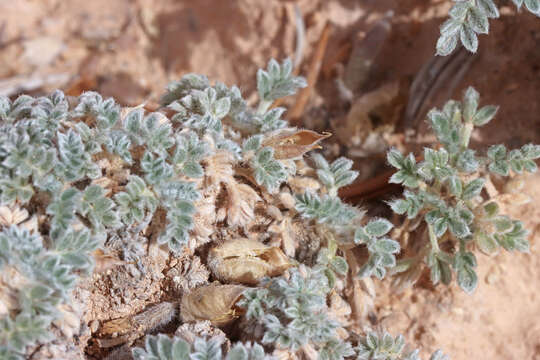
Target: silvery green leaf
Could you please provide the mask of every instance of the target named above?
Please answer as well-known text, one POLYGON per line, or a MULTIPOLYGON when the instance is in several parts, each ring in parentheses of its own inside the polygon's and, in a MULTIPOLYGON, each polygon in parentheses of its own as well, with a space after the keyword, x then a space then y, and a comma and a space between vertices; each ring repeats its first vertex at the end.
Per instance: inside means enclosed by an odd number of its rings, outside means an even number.
POLYGON ((508 162, 504 161, 497 161, 490 163, 488 167, 489 171, 497 174, 503 176, 508 176, 510 168, 508 162))
POLYGON ((457 197, 461 197, 463 191, 463 187, 461 179, 457 176, 452 176, 448 178, 448 186, 451 194, 452 194, 457 197))
POLYGON ((450 218, 448 221, 448 227, 452 234, 458 238, 461 239, 465 238, 471 234, 471 232, 466 222, 460 218, 454 217, 455 218, 450 218))
POLYGON ((388 163, 397 169, 401 169, 403 164, 404 158, 403 154, 398 150, 395 148, 391 148, 387 153, 387 159, 388 163))
POLYGON ((335 256, 330 262, 330 264, 335 271, 341 275, 345 275, 348 271, 348 265, 346 261, 343 257, 335 256))
POLYGON ((357 244, 366 244, 370 242, 371 241, 371 237, 369 236, 365 230, 365 227, 358 227, 355 231, 354 238, 354 242, 357 244))
POLYGON ((380 237, 387 234, 393 227, 393 224, 387 220, 383 218, 378 218, 380 219, 376 219, 372 220, 364 227, 367 234, 371 236, 380 237))
POLYGON ((433 223, 433 227, 435 234, 438 238, 442 237, 448 228, 448 224, 449 224, 448 220, 445 218, 436 218, 433 223))
POLYGON ((477 6, 490 18, 498 18, 500 15, 497 7, 494 3, 493 0, 477 0, 477 6))
POLYGON ((495 200, 484 205, 484 210, 486 214, 488 217, 492 217, 498 214, 499 210, 499 206, 495 200))
POLYGON ((540 158, 540 145, 527 144, 527 145, 522 146, 521 151, 526 159, 528 159, 532 160, 540 158))
POLYGON ((472 87, 468 87, 466 91, 464 96, 463 107, 463 117, 465 122, 472 122, 474 115, 476 114, 479 102, 479 93, 472 87))
POLYGON ((449 19, 448 19, 441 25, 440 30, 441 35, 446 37, 450 36, 454 36, 458 34, 461 26, 462 25, 460 21, 451 18, 449 19))
POLYGON ((465 200, 469 200, 472 199, 480 194, 483 188, 485 182, 485 178, 479 178, 473 180, 467 184, 463 190, 463 194, 462 198, 465 200))
POLYGON ((501 245, 507 251, 517 250, 523 252, 529 252, 529 244, 527 239, 528 231, 523 228, 522 222, 515 220, 511 221, 511 227, 509 232, 508 229, 500 230, 500 224, 496 224, 497 228, 497 232, 494 236, 500 246, 501 245))
POLYGON ((478 278, 476 273, 474 269, 476 266, 476 260, 473 254, 469 252, 464 253, 458 252, 455 257, 454 262, 454 267, 457 273, 457 278, 458 284, 465 292, 469 294, 473 292, 476 288, 478 283, 478 278))
POLYGON ((450 17, 454 19, 461 20, 463 20, 471 8, 472 7, 470 2, 468 1, 460 1, 455 3, 452 7, 449 12, 450 17))
POLYGON ((231 101, 229 97, 223 97, 215 102, 213 105, 213 112, 215 116, 219 119, 221 119, 226 116, 229 112, 231 104, 231 101))
POLYGON ((496 252, 498 248, 498 245, 496 239, 490 234, 488 234, 482 231, 476 231, 474 235, 474 241, 475 243, 481 251, 485 253, 490 255, 496 252))
POLYGON ((472 28, 474 32, 482 34, 487 34, 489 31, 489 23, 488 19, 487 14, 483 12, 481 8, 477 7, 472 7, 469 12, 467 20, 468 25, 472 28))
POLYGON ((524 2, 527 9, 531 12, 535 14, 538 14, 540 11, 540 0, 525 0, 524 2))
POLYGON ((274 159, 274 150, 270 147, 266 147, 259 150, 251 162, 251 167, 253 168, 256 182, 260 185, 265 187, 271 193, 275 192, 279 187, 287 178, 287 171, 282 163, 274 159))
POLYGON ((486 124, 491 121, 496 114, 498 110, 498 106, 489 105, 483 107, 474 115, 473 122, 475 126, 482 126, 486 124))
POLYGON ((463 172, 470 173, 475 172, 479 166, 479 162, 475 155, 474 150, 466 149, 458 155, 456 162, 457 169, 463 172))
POLYGON ((271 59, 268 64, 267 70, 259 69, 257 73, 257 88, 261 101, 271 102, 279 98, 294 94, 298 88, 302 88, 307 86, 307 83, 304 78, 292 76, 291 67, 291 63, 289 59, 285 60, 281 66, 273 59, 271 59))
POLYGON ((185 164, 182 169, 183 174, 188 177, 193 178, 199 178, 203 176, 204 174, 204 170, 200 164, 199 163, 190 161, 190 162, 185 163, 185 164))
POLYGON ((390 254, 394 254, 399 252, 400 251, 400 247, 399 243, 395 241, 388 238, 382 238, 384 239, 377 240, 374 245, 374 249, 378 252, 390 254))
POLYGON ((472 28, 466 24, 465 24, 461 27, 460 32, 460 38, 461 42, 466 49, 471 52, 474 53, 477 51, 478 47, 478 39, 476 34, 472 28))
POLYGON ((444 354, 441 350, 437 350, 431 355, 430 360, 449 360, 449 357, 444 354))
POLYGON ((308 192, 302 194, 296 195, 296 210, 304 217, 308 219, 314 219, 321 223, 327 223, 331 225, 341 225, 346 224, 359 214, 355 208, 345 204, 337 197, 328 196, 328 195, 321 196, 308 192))
POLYGON ((390 202, 389 201, 389 205, 394 213, 401 215, 405 213, 409 209, 410 205, 406 200, 402 199, 397 199, 390 202))
POLYGON ((505 158, 506 157, 506 153, 507 151, 505 146, 501 144, 497 144, 499 145, 493 145, 488 148, 487 154, 490 159, 495 160, 501 160, 505 158))

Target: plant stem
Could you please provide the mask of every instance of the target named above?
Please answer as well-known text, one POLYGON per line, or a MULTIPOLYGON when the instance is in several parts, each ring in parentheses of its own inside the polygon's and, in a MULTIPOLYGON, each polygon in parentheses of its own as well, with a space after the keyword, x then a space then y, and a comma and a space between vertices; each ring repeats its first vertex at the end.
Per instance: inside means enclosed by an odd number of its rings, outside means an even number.
POLYGON ((472 131, 474 127, 474 123, 466 123, 464 127, 462 128, 461 139, 461 145, 462 149, 467 149, 469 144, 472 131))
POLYGON ((429 237, 432 248, 434 252, 439 252, 440 250, 438 243, 438 240, 431 224, 428 224, 428 229, 429 237))
POLYGON ((258 114, 256 115, 261 115, 265 114, 268 110, 272 103, 272 101, 265 100, 261 100, 258 107, 256 113, 258 114))

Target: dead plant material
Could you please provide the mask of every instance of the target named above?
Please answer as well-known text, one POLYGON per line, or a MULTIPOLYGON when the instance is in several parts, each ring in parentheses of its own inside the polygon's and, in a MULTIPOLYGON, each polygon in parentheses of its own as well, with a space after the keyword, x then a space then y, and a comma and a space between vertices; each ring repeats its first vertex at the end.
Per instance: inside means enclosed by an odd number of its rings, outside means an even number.
POLYGON ((134 316, 130 316, 111 320, 103 323, 100 329, 100 335, 107 337, 98 340, 100 347, 106 348, 116 346, 123 343, 130 343, 147 333, 160 327, 170 322, 175 318, 177 311, 177 304, 170 302, 163 302, 149 307, 142 312, 134 316), (106 338, 112 336, 112 338, 106 338))
POLYGON ((377 109, 384 106, 391 106, 392 102, 399 96, 399 82, 392 82, 362 96, 354 102, 346 117, 332 122, 332 126, 337 136, 341 143, 351 146, 359 145, 374 129, 374 125, 371 119, 371 113, 377 109))
POLYGON ((268 134, 261 145, 268 146, 274 149, 274 158, 280 160, 299 159, 307 152, 315 149, 322 148, 317 144, 321 141, 331 136, 332 134, 325 132, 321 134, 311 130, 302 129, 302 130, 288 128, 286 129, 280 129, 268 134))
POLYGON ((308 86, 299 92, 296 103, 290 113, 291 124, 296 125, 300 125, 301 123, 300 118, 303 114, 312 92, 316 85, 319 75, 326 50, 331 31, 331 26, 327 21, 323 29, 313 56, 310 65, 307 77, 308 86))
POLYGON ((225 183, 228 195, 227 204, 227 223, 231 226, 237 225, 241 226, 245 225, 254 218, 254 212, 255 204, 261 199, 255 190, 250 186, 246 184, 240 184, 233 180, 225 183))
POLYGON ((239 316, 238 311, 235 307, 236 302, 241 298, 242 294, 246 287, 241 285, 225 285, 215 282, 215 283, 197 288, 190 293, 183 296, 181 301, 180 312, 181 317, 184 322, 191 322, 208 320, 215 326, 223 326, 229 323, 239 316))
POLYGON ((382 48, 392 29, 390 18, 394 15, 390 11, 369 30, 364 38, 358 40, 353 44, 352 51, 347 64, 345 68, 343 80, 346 87, 355 94, 365 83, 370 73, 372 65, 382 48))
POLYGON ((226 282, 237 282, 249 285, 256 285, 264 276, 279 276, 292 265, 288 257, 277 247, 271 247, 254 240, 242 238, 226 242, 210 250, 208 258, 208 264, 214 275, 219 279, 226 282))
POLYGON ((93 255, 95 263, 94 273, 99 273, 104 272, 115 267, 125 265, 130 263, 120 259, 116 256, 112 254, 106 254, 103 250, 99 249, 94 251, 93 255))

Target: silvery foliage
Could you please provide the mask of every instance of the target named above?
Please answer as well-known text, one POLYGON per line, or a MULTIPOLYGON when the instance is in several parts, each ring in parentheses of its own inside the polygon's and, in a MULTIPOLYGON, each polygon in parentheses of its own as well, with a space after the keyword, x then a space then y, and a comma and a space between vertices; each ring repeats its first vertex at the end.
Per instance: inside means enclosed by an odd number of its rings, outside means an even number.
POLYGON ((260 345, 255 343, 237 343, 230 349, 224 358, 222 351, 222 346, 224 339, 220 337, 215 337, 208 339, 196 338, 192 346, 182 338, 176 337, 171 338, 162 334, 155 336, 148 335, 145 340, 145 347, 141 348, 137 347, 132 349, 132 353, 135 360, 240 360, 271 360, 275 358, 265 354, 264 348, 260 345))
MULTIPOLYGON (((387 332, 379 333, 368 329, 365 336, 359 338, 358 345, 355 349, 357 354, 356 360, 420 360, 419 354, 419 350, 407 350, 404 338, 400 335, 394 338, 392 335, 387 332)), ((449 360, 448 356, 444 355, 441 350, 437 350, 431 355, 430 360, 449 360)))
POLYGON ((352 166, 352 161, 343 157, 336 159, 331 165, 320 154, 316 154, 312 157, 317 168, 317 175, 322 184, 325 186, 328 194, 319 194, 307 191, 305 193, 296 195, 296 210, 305 218, 315 220, 317 223, 330 225, 334 227, 347 225, 355 218, 361 216, 361 212, 356 208, 342 202, 338 195, 339 188, 351 184, 359 174, 355 171, 351 170, 352 166))
POLYGON ((352 160, 342 157, 338 158, 330 165, 323 156, 319 154, 314 154, 313 159, 317 168, 317 175, 319 179, 327 189, 330 195, 336 196, 339 188, 350 184, 355 180, 359 172, 351 170, 353 164, 352 160))
POLYGON ((343 226, 348 224, 360 214, 357 209, 342 202, 339 197, 324 194, 322 195, 307 191, 303 194, 296 194, 296 209, 305 219, 312 219, 321 224, 328 224, 334 226, 343 226))
MULTIPOLYGON (((206 77, 193 74, 186 75, 183 79, 170 85, 167 93, 161 100, 174 114, 170 120, 180 122, 197 133, 210 135, 216 144, 216 149, 223 149, 231 151, 241 159, 243 153, 251 151, 256 153, 248 162, 254 173, 254 177, 258 185, 265 187, 271 193, 275 192, 287 178, 290 171, 284 164, 274 158, 274 150, 270 147, 261 147, 262 135, 270 131, 285 127, 288 123, 280 118, 286 109, 280 108, 269 109, 272 103, 278 98, 294 94, 299 88, 307 86, 304 78, 292 76, 292 62, 287 59, 281 65, 273 59, 269 63, 266 71, 261 69, 257 74, 257 84, 260 100, 257 110, 250 109, 243 98, 239 89, 235 86, 228 88, 223 84, 218 82, 212 87, 206 77), (223 126, 224 121, 244 133, 252 134, 256 136, 242 149, 224 135, 223 126)), ((177 153, 174 162, 187 163, 186 169, 194 175, 202 173, 192 162, 180 156, 181 160, 177 160, 177 153)))
POLYGON ((160 208, 167 210, 167 226, 158 239, 159 243, 167 244, 172 251, 179 252, 188 240, 188 232, 193 226, 194 203, 200 196, 191 178, 200 177, 203 170, 200 163, 211 152, 210 147, 195 134, 180 133, 161 113, 146 114, 142 108, 134 108, 123 117, 118 105, 111 99, 103 99, 98 93, 88 92, 79 97, 77 105, 71 109, 62 91, 56 91, 49 96, 36 98, 24 95, 13 101, 0 96, 0 205, 34 209, 30 202, 35 195, 45 202, 42 210, 48 233, 47 247, 39 240, 28 241, 28 253, 19 256, 15 245, 31 236, 18 230, 4 229, 0 258, 7 259, 1 266, 10 266, 29 279, 32 286, 20 290, 20 303, 23 311, 1 318, 3 330, 0 342, 0 353, 15 357, 23 355, 26 346, 45 339, 48 326, 57 317, 56 306, 66 301, 78 275, 91 271, 93 263, 90 253, 106 239, 109 233, 146 222, 160 208), (100 158, 111 159, 122 167, 136 166, 138 174, 131 174, 123 190, 110 194, 102 187, 90 182, 105 175, 98 162, 100 158), (142 153, 139 159, 134 158, 135 149, 142 153))
POLYGON ((388 220, 381 218, 371 220, 366 226, 356 228, 353 241, 357 244, 362 244, 366 245, 369 253, 369 257, 367 261, 359 270, 358 277, 364 277, 373 275, 380 279, 384 278, 388 268, 392 268, 396 266, 396 260, 395 255, 400 252, 400 245, 397 241, 390 239, 387 235, 394 226, 388 220))
POLYGON ((324 350, 329 359, 342 359, 346 356, 352 355, 350 343, 340 341, 335 330, 341 325, 328 316, 328 308, 326 300, 331 289, 326 272, 327 267, 323 265, 317 265, 312 268, 308 268, 301 265, 302 269, 290 269, 290 277, 266 278, 261 283, 261 287, 246 290, 237 305, 246 310, 246 318, 264 327, 264 334, 261 340, 262 344, 272 344, 295 351, 309 343, 318 351, 324 350), (342 346, 337 346, 336 341, 342 342, 342 346), (342 354, 336 357, 330 354, 342 354))
MULTIPOLYGON (((19 256, 13 252, 20 251, 13 245, 35 235, 21 234, 15 230, 4 230, 0 258, 8 260, 0 266, 10 266, 31 280, 32 287, 20 291, 22 311, 1 318, 3 331, 0 340, 0 357, 15 358, 22 356, 26 346, 45 339, 48 326, 56 317, 55 307, 67 299, 69 291, 77 279, 76 275, 90 272, 92 268, 91 251, 104 242, 109 234, 119 233, 148 224, 159 209, 165 210, 167 223, 163 232, 157 238, 159 244, 167 244, 170 250, 177 253, 187 244, 196 208, 194 204, 200 197, 194 179, 205 175, 201 162, 215 150, 229 151, 240 161, 244 155, 233 129, 246 125, 255 134, 262 134, 286 126, 282 108, 269 109, 271 102, 281 96, 289 95, 306 84, 303 79, 292 75, 290 62, 286 61, 281 65, 272 60, 267 70, 258 74, 263 96, 258 110, 249 109, 236 85, 230 88, 221 83, 211 86, 205 76, 190 74, 171 84, 162 100, 174 114, 171 121, 161 112, 146 113, 142 106, 130 109, 125 115, 112 98, 106 99, 96 92, 85 92, 72 108, 61 91, 37 99, 24 94, 13 101, 6 97, 0 97, 0 205, 35 208, 30 203, 34 196, 45 202, 42 210, 48 236, 47 247, 39 240, 28 240, 28 254, 19 256), (105 176, 103 161, 108 161, 113 170, 130 170, 127 184, 112 193, 91 181, 105 176), (232 129, 223 130, 223 121, 229 122, 232 129)), ((273 157, 272 148, 261 147, 250 163, 258 183, 272 191, 285 181, 291 170, 273 157)))
POLYGON ((0 233, 0 273, 15 275, 20 278, 21 287, 16 288, 17 299, 19 303, 19 309, 16 314, 9 314, 0 318, 0 359, 24 359, 26 347, 52 339, 49 327, 53 321, 62 317, 57 306, 69 302, 69 294, 75 285, 80 272, 88 274, 94 265, 89 254, 99 246, 99 241, 88 229, 78 230, 69 229, 61 234, 51 235, 50 244, 47 248, 41 236, 31 233, 27 230, 17 226, 13 226, 3 229, 0 233))
MULTIPOLYGON (((500 14, 494 0, 453 0, 455 3, 450 10, 449 14, 450 18, 443 23, 440 28, 440 36, 436 45, 437 55, 446 56, 453 52, 459 42, 469 51, 475 53, 478 48, 478 34, 487 34, 489 31, 489 18, 498 18, 500 14)), ((540 17, 540 0, 512 0, 518 9, 524 8, 535 15, 540 17)))
MULTIPOLYGON (((494 253, 499 246, 509 250, 528 251, 527 232, 520 221, 511 219, 507 216, 500 214, 498 204, 493 201, 484 201, 482 194, 487 176, 507 176, 511 173, 534 172, 538 169, 534 160, 540 158, 540 146, 531 144, 525 145, 520 149, 508 151, 503 144, 488 147, 487 156, 480 156, 475 151, 468 148, 470 137, 474 126, 483 126, 493 119, 498 108, 494 106, 479 107, 479 94, 472 88, 468 88, 462 102, 448 101, 442 110, 434 109, 429 112, 428 118, 441 146, 438 150, 428 148, 424 149, 424 160, 418 164, 412 153, 406 156, 394 148, 387 153, 387 160, 398 171, 388 180, 392 183, 402 184, 406 189, 403 198, 394 200, 388 203, 396 214, 406 214, 410 220, 422 216, 428 227, 429 241, 426 262, 431 271, 431 278, 434 283, 442 282, 448 285, 452 279, 452 269, 456 272, 458 283, 462 289, 469 293, 475 290, 478 281, 475 269, 477 263, 475 255, 469 250, 473 244, 486 253, 494 253), (439 242, 451 240, 455 247, 453 251, 439 249, 439 242)), ((400 271, 405 271, 415 263, 405 259, 398 264, 400 271)))
POLYGON ((339 188, 351 184, 359 174, 352 170, 352 161, 342 157, 329 164, 322 156, 317 154, 313 157, 317 170, 317 176, 329 194, 315 194, 311 192, 296 195, 296 210, 305 218, 314 220, 320 224, 325 224, 335 231, 347 235, 347 228, 353 235, 353 243, 367 247, 369 255, 368 260, 362 265, 357 275, 359 277, 375 276, 381 280, 387 274, 387 268, 393 268, 396 264, 396 254, 400 252, 400 244, 387 236, 393 226, 387 219, 373 219, 364 226, 356 226, 353 221, 360 218, 363 214, 356 208, 346 204, 337 196, 339 188))

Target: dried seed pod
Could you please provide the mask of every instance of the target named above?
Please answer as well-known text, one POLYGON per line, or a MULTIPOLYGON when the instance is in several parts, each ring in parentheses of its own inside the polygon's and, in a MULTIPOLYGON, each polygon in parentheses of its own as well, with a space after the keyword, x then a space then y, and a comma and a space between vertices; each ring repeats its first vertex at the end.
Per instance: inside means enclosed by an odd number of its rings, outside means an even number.
POLYGON ((28 212, 25 208, 21 209, 16 206, 11 207, 5 206, 0 206, 0 225, 7 226, 19 224, 28 218, 28 212))
POLYGON ((254 240, 243 238, 231 240, 224 243, 211 249, 208 258, 208 265, 215 276, 219 279, 226 282, 238 282, 251 285, 256 285, 264 276, 276 276, 280 275, 288 268, 293 265, 288 257, 277 247, 271 247, 254 240))
POLYGON ((300 158, 307 152, 320 147, 318 143, 332 134, 326 133, 320 134, 314 131, 302 129, 302 130, 288 128, 286 129, 280 129, 270 133, 264 140, 262 144, 264 146, 268 146, 274 149, 274 158, 280 160, 300 158))
POLYGON ((241 298, 242 294, 246 287, 239 285, 223 285, 216 282, 209 285, 203 286, 196 289, 190 293, 183 296, 180 307, 180 313, 181 317, 184 322, 199 321, 209 320, 215 326, 222 326, 227 324, 233 320, 238 316, 235 307, 236 302, 241 298))

